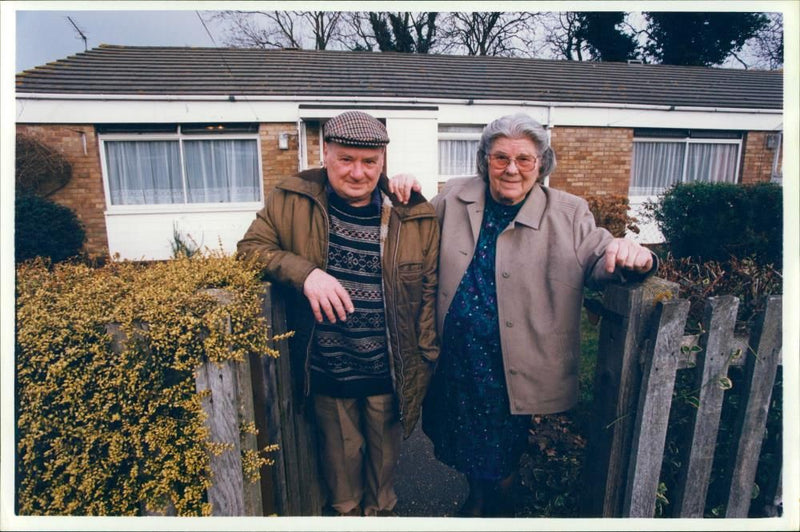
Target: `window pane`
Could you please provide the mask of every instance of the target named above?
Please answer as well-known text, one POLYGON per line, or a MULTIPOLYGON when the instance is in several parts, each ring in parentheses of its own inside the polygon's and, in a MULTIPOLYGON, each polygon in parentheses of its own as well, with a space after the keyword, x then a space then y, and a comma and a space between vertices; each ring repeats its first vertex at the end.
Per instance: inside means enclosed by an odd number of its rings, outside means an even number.
POLYGON ((465 133, 473 133, 480 137, 483 130, 483 126, 479 125, 439 125, 438 129, 440 133, 454 132, 465 133))
POLYGON ((465 175, 474 175, 477 173, 476 166, 476 154, 479 140, 440 140, 438 144, 439 146, 439 174, 444 176, 465 175))
POLYGON ((178 141, 110 141, 105 143, 111 201, 111 205, 130 205, 184 203, 178 141))
POLYGON ((707 182, 736 182, 736 166, 738 150, 738 144, 701 144, 691 143, 689 147, 686 182, 696 181, 707 182))
POLYGON ((634 142, 632 173, 629 196, 657 195, 673 184, 680 182, 683 171, 684 152, 686 144, 682 142, 634 142))
POLYGON ((184 142, 184 157, 187 174, 188 202, 195 203, 238 202, 260 202, 260 178, 258 167, 257 140, 193 140, 184 142))

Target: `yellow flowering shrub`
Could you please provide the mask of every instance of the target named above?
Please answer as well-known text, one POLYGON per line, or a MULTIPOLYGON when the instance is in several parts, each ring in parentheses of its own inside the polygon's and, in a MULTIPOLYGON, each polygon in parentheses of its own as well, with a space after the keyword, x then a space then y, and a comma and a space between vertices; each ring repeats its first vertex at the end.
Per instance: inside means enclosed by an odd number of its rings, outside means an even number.
MULTIPOLYGON (((30 515, 138 515, 146 508, 155 512, 172 504, 178 515, 210 515, 206 492, 212 482, 208 455, 222 451, 209 442, 200 395, 196 392, 194 370, 205 361, 242 360, 251 353, 278 355, 268 344, 266 323, 261 313, 261 283, 256 266, 219 253, 148 264, 117 262, 95 269, 79 264, 50 265, 38 260, 17 265, 16 322, 18 512, 30 515), (211 289, 224 289, 229 299, 221 304, 211 289), (111 332, 114 326, 128 341, 114 343, 111 332)), ((264 454, 275 449, 273 445, 259 452, 243 452, 246 478, 258 479, 258 465, 271 462, 264 454)), ((254 425, 242 429, 254 433, 254 425)))

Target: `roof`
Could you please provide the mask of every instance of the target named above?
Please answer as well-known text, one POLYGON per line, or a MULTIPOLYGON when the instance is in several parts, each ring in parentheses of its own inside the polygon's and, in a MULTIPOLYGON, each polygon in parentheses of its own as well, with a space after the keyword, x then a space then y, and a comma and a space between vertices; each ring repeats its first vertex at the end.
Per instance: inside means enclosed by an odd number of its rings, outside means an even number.
POLYGON ((783 71, 762 71, 662 65, 565 61, 519 58, 364 52, 174 47, 137 47, 102 45, 97 48, 17 74, 16 87, 18 94, 186 95, 416 98, 656 105, 758 109, 782 109, 783 71))

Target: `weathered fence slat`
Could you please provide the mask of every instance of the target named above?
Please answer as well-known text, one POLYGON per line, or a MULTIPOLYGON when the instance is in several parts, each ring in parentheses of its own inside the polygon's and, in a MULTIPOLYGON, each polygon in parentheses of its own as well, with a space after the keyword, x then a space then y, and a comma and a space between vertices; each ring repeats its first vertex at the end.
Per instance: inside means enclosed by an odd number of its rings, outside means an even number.
MULTIPOLYGON (((692 393, 698 396, 688 435, 681 434, 682 463, 676 485, 672 487, 673 517, 703 517, 713 468, 724 397, 733 384, 728 375, 729 366, 743 366, 744 382, 736 415, 733 455, 724 469, 730 477, 720 479, 728 497, 727 517, 747 517, 777 370, 782 358, 781 296, 771 296, 750 337, 734 335, 739 300, 731 295, 707 299, 700 335, 682 336, 688 302, 674 300, 678 286, 657 278, 635 285, 606 287, 602 305, 593 305, 593 311, 602 315, 595 382, 594 417, 589 429, 589 447, 583 472, 582 517, 654 517, 675 383, 678 371, 690 371, 695 381, 692 393)), ((778 516, 782 502, 780 470, 760 487, 766 500, 764 511, 769 516, 778 516)))
POLYGON ((212 485, 208 488, 208 500, 212 507, 213 515, 235 516, 244 514, 244 501, 241 495, 244 483, 242 468, 237 406, 238 402, 235 393, 237 376, 235 369, 229 361, 219 364, 207 362, 196 370, 196 388, 199 393, 210 389, 210 395, 202 399, 203 408, 207 415, 206 423, 209 429, 211 442, 230 445, 233 447, 217 455, 211 454, 212 485))
POLYGON ((645 356, 642 380, 633 438, 623 510, 623 516, 653 518, 669 417, 673 389, 677 370, 684 327, 690 304, 688 300, 671 300, 660 305, 656 312, 656 324, 645 356))
POLYGON ((677 284, 653 277, 638 285, 610 285, 605 289, 603 305, 607 310, 601 323, 598 350, 598 357, 595 381, 595 424, 590 430, 589 438, 592 443, 588 454, 584 485, 589 492, 582 500, 584 515, 612 517, 621 515, 628 460, 627 452, 632 436, 634 420, 632 414, 635 410, 640 382, 639 354, 655 307, 655 300, 673 298, 677 293, 677 284))
MULTIPOLYGON (((254 395, 252 381, 252 368, 249 358, 235 364, 237 372, 237 385, 239 404, 239 423, 240 427, 247 425, 255 425, 254 395)), ((244 516, 259 516, 264 515, 263 509, 262 492, 260 483, 253 482, 245 476, 243 486, 244 516)), ((251 452, 259 454, 259 448, 257 434, 240 430, 242 452, 251 452)))
MULTIPOLYGON (((244 477, 242 456, 244 451, 259 451, 255 435, 242 431, 242 427, 255 422, 251 371, 249 358, 242 361, 229 360, 219 363, 205 361, 195 372, 197 392, 209 390, 210 394, 202 399, 202 404, 207 417, 206 423, 209 428, 211 442, 225 444, 231 447, 218 455, 212 454, 210 461, 212 473, 212 484, 208 491, 208 500, 212 507, 212 514, 216 516, 258 516, 263 514, 260 486, 244 477)), ((233 295, 225 289, 209 289, 204 291, 211 295, 222 305, 229 303, 233 295)), ((229 318, 224 325, 230 331, 231 324, 229 318)))
POLYGON ((721 378, 727 378, 727 369, 731 356, 731 348, 738 305, 738 298, 727 295, 707 299, 705 307, 701 340, 702 351, 698 354, 696 388, 698 392, 699 406, 693 413, 692 434, 688 448, 688 453, 678 482, 675 511, 679 517, 703 517, 709 481, 711 473, 718 430, 724 395, 724 388, 721 384, 721 378))
POLYGON ((756 353, 746 353, 744 393, 746 404, 739 410, 735 429, 735 439, 738 443, 732 469, 730 490, 726 510, 726 517, 735 518, 747 518, 768 412, 772 390, 782 347, 782 297, 775 296, 768 298, 766 310, 758 321, 751 337, 751 344, 756 353))
MULTIPOLYGON (((279 351, 279 358, 261 357, 257 365, 258 371, 254 371, 254 389, 256 396, 256 406, 262 410, 256 421, 259 429, 260 446, 276 443, 280 446, 274 455, 275 462, 269 472, 262 471, 262 483, 267 485, 266 478, 268 474, 270 490, 264 497, 271 496, 270 500, 265 502, 265 513, 269 515, 275 513, 282 515, 287 515, 288 496, 286 482, 286 469, 284 431, 281 415, 281 395, 279 391, 278 362, 280 358, 289 356, 285 340, 273 342, 271 347, 279 351)), ((285 317, 280 314, 281 308, 277 302, 273 303, 271 285, 265 282, 262 300, 262 313, 267 319, 267 334, 269 338, 285 332, 285 317)))
MULTIPOLYGON (((302 396, 302 390, 294 390, 288 340, 282 340, 272 346, 280 351, 279 358, 263 357, 260 368, 258 397, 265 402, 266 417, 259 421, 270 426, 266 431, 280 447, 276 455, 276 463, 272 470, 276 511, 279 515, 298 516, 321 515, 323 503, 323 492, 319 477, 317 451, 317 439, 315 429, 302 410, 296 408, 295 398, 302 396)), ((265 287, 263 308, 267 321, 271 328, 270 337, 287 332, 285 307, 280 287, 267 283, 265 287)))

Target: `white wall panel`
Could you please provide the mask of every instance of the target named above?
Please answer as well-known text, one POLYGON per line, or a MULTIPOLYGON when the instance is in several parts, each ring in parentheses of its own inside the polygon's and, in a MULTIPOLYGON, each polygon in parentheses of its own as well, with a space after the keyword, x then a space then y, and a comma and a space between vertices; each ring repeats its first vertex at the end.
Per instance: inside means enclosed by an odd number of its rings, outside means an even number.
POLYGON ((136 214, 106 214, 106 221, 110 255, 119 254, 121 259, 136 260, 159 260, 168 259, 172 257, 173 224, 188 242, 188 235, 199 245, 214 250, 222 249, 227 253, 235 253, 236 246, 255 217, 255 211, 230 211, 226 212, 158 213, 136 214))
POLYGON ((390 142, 387 148, 387 169, 389 177, 399 173, 411 173, 421 182, 423 195, 429 199, 436 195, 438 178, 438 123, 434 116, 426 118, 386 118, 386 124, 390 142))

